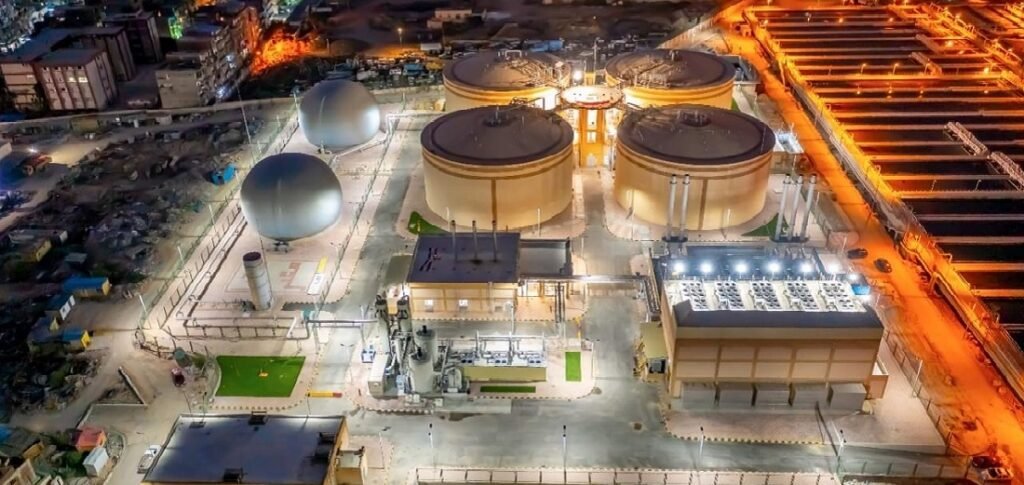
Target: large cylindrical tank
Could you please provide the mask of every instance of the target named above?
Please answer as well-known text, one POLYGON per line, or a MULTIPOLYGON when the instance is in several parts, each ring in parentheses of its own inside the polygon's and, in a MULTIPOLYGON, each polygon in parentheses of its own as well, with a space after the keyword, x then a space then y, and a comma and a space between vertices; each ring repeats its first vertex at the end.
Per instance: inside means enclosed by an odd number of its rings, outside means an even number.
POLYGON ((517 99, 525 101, 534 106, 544 109, 553 109, 556 105, 556 98, 560 88, 568 84, 570 73, 567 65, 556 56, 545 53, 505 50, 501 51, 485 51, 453 60, 446 65, 443 71, 443 83, 445 87, 446 112, 482 106, 508 104, 517 99))
POLYGON ((254 251, 243 254, 243 267, 245 276, 250 293, 251 300, 256 310, 261 311, 268 310, 272 304, 272 296, 271 285, 265 262, 261 253, 254 251))
POLYGON ((421 134, 424 175, 427 204, 434 213, 446 220, 455 220, 458 225, 470 226, 473 220, 485 227, 495 220, 498 227, 518 228, 549 220, 567 208, 572 198, 573 151, 573 131, 567 122, 555 114, 536 108, 521 106, 493 106, 463 110, 447 114, 426 125, 421 134))
POLYGON ((413 352, 409 359, 409 375, 412 385, 412 392, 419 394, 430 393, 434 391, 435 375, 433 363, 428 357, 425 352, 413 352))
POLYGON ((767 193, 771 155, 776 140, 772 130, 756 118, 734 111, 695 105, 674 105, 635 111, 627 115, 619 125, 616 143, 616 155, 614 195, 621 206, 647 222, 666 226, 670 200, 674 201, 674 226, 679 227, 681 207, 686 207, 686 228, 692 230, 712 230, 743 223, 758 215, 764 207, 767 193), (689 199, 683 204, 684 185, 677 182, 675 198, 670 196, 671 178, 674 174, 680 183, 685 175, 690 175, 689 199))
POLYGON ((338 148, 362 144, 370 140, 381 130, 381 111, 372 93, 361 83, 345 80, 327 80, 319 83, 303 95, 299 110, 299 121, 303 134, 310 143, 318 147, 338 148))
POLYGON ((243 181, 240 193, 242 211, 246 219, 262 236, 278 241, 290 241, 315 235, 331 226, 340 218, 343 202, 340 182, 329 165, 315 156, 299 153, 282 153, 267 157, 253 167, 243 181))
POLYGON ((438 352, 436 336, 434 330, 428 328, 424 325, 414 333, 414 342, 423 352, 427 354, 428 359, 432 362, 436 361, 438 352))
POLYGON ((626 103, 644 107, 684 103, 705 105, 727 109, 731 107, 735 68, 723 58, 712 54, 697 51, 673 49, 656 49, 622 54, 609 60, 606 66, 606 81, 608 85, 622 87, 626 103))

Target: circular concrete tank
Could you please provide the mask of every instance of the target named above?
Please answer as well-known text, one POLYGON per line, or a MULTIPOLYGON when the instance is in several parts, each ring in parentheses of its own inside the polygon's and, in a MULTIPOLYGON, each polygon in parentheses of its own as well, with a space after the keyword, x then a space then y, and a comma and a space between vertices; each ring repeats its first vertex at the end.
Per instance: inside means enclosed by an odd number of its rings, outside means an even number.
POLYGON ((315 156, 299 153, 283 153, 267 157, 255 165, 249 172, 242 183, 240 194, 242 211, 247 221, 263 236, 276 241, 289 241, 315 235, 334 224, 340 217, 343 203, 340 183, 330 166, 315 156))
POLYGON ((360 83, 344 80, 327 80, 319 83, 302 96, 299 113, 299 124, 308 142, 318 147, 339 148, 362 144, 370 140, 381 130, 381 114, 378 104, 370 91, 360 83))
POLYGON ((644 107, 686 103, 712 106, 727 109, 731 107, 735 68, 724 59, 715 55, 697 51, 673 49, 655 49, 621 54, 609 60, 606 66, 606 83, 610 86, 620 86, 624 93, 626 103, 644 107))
POLYGON ((556 105, 556 98, 560 88, 567 85, 570 73, 568 68, 559 57, 545 53, 514 51, 484 51, 454 60, 446 65, 443 71, 443 83, 445 87, 446 111, 454 111, 483 106, 508 104, 517 99, 526 101, 530 104, 545 109, 553 109, 556 105))
POLYGON ((619 125, 616 146, 614 194, 619 204, 628 211, 631 207, 636 216, 648 222, 661 225, 667 225, 672 175, 678 176, 673 213, 674 226, 678 227, 683 205, 683 177, 690 175, 690 184, 686 206, 686 227, 691 230, 713 230, 746 222, 761 212, 765 204, 771 159, 775 138, 769 127, 753 117, 734 111, 695 105, 674 105, 635 111, 627 115, 619 125))
POLYGON ((479 227, 489 229, 493 219, 500 229, 529 226, 537 223, 539 210, 541 222, 545 221, 564 211, 572 199, 573 156, 572 151, 573 133, 569 124, 557 115, 537 108, 522 106, 494 106, 462 110, 439 117, 424 128, 421 139, 427 205, 434 213, 448 220, 454 219, 458 225, 469 226, 475 219, 479 227))

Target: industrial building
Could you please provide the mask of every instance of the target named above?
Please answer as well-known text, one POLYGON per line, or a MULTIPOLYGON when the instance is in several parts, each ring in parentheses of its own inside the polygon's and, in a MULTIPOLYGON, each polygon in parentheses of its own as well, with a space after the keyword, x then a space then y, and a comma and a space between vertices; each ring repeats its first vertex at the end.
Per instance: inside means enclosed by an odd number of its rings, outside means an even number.
POLYGON ((882 397, 888 377, 875 364, 884 329, 879 316, 856 295, 864 288, 852 285, 860 277, 843 273, 838 265, 815 253, 773 254, 760 248, 689 247, 686 256, 669 255, 652 259, 653 274, 660 292, 662 337, 668 350, 663 369, 672 398, 680 398, 683 407, 827 407, 859 411, 864 399, 882 397))
POLYGON ((529 52, 515 50, 498 51, 485 51, 453 60, 446 65, 443 71, 443 82, 445 89, 446 111, 454 111, 481 106, 504 105, 519 101, 544 109, 554 109, 559 91, 568 85, 570 74, 569 66, 553 54, 529 52))
POLYGON ((322 148, 341 148, 367 143, 380 131, 382 119, 380 109, 372 93, 361 83, 345 80, 326 80, 317 84, 303 95, 299 110, 299 124, 306 139, 310 144, 322 148))
POLYGON ((556 311, 556 320, 560 310, 564 312, 564 299, 574 288, 571 251, 567 240, 521 239, 519 233, 493 231, 442 235, 419 235, 405 281, 411 312, 419 319, 476 316, 480 317, 497 316, 514 318, 518 299, 534 297, 551 298, 556 311))
POLYGON ((255 412, 251 414, 227 414, 185 415, 178 417, 155 460, 141 482, 147 485, 194 484, 203 483, 250 483, 264 485, 315 485, 362 484, 363 459, 347 460, 359 451, 350 449, 348 425, 344 416, 269 415, 255 412))
POLYGON ((86 49, 63 49, 47 54, 35 63, 36 75, 49 109, 57 111, 103 110, 117 97, 117 88, 112 67, 105 51, 96 47, 86 49))
POLYGON ((609 60, 605 68, 605 76, 607 85, 621 87, 627 104, 643 107, 660 106, 675 104, 697 104, 727 109, 731 108, 735 68, 720 56, 697 51, 672 49, 653 49, 636 51, 619 55, 609 60))
POLYGON ((619 125, 615 151, 615 197, 621 206, 642 220, 667 227, 670 235, 675 227, 685 230, 713 230, 746 222, 759 214, 765 206, 772 153, 775 143, 774 132, 762 122, 743 113, 713 107, 694 105, 672 105, 634 111, 627 114, 619 125))
POLYGON ((547 221, 567 208, 572 198, 573 154, 572 150, 573 132, 571 126, 559 116, 537 108, 518 105, 471 108, 447 114, 426 125, 421 134, 424 176, 427 204, 435 214, 459 225, 468 226, 474 221, 482 227, 519 228, 547 221))
POLYGON ((343 204, 341 184, 329 165, 315 156, 299 153, 284 152, 264 158, 253 167, 243 180, 240 195, 242 212, 246 219, 262 237, 285 243, 318 234, 339 220, 343 204))
POLYGON ((560 114, 575 128, 579 165, 585 167, 604 166, 609 165, 613 155, 612 148, 614 144, 615 132, 623 112, 622 104, 623 94, 620 89, 599 85, 577 85, 560 92, 560 114))

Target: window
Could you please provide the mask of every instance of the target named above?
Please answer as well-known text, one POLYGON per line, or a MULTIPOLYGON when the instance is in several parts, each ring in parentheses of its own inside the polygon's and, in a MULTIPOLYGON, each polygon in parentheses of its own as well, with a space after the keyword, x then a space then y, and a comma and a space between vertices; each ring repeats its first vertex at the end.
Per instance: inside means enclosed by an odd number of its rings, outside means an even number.
POLYGON ((89 81, 87 77, 83 76, 79 76, 78 78, 78 82, 81 83, 88 83, 89 81))
POLYGON ((427 299, 429 300, 424 300, 424 303, 425 311, 429 312, 433 312, 435 303, 433 299, 427 299))
POLYGON ((458 302, 458 307, 460 311, 463 311, 468 310, 469 306, 469 301, 466 299, 459 299, 458 302))

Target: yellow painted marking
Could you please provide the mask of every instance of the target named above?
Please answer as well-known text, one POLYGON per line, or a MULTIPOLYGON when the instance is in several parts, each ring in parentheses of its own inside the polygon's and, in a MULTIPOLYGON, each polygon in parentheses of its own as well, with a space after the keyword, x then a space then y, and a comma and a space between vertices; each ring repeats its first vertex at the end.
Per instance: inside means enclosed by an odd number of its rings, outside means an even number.
POLYGON ((325 271, 328 261, 327 257, 323 257, 320 261, 317 268, 316 273, 322 273, 325 271))

